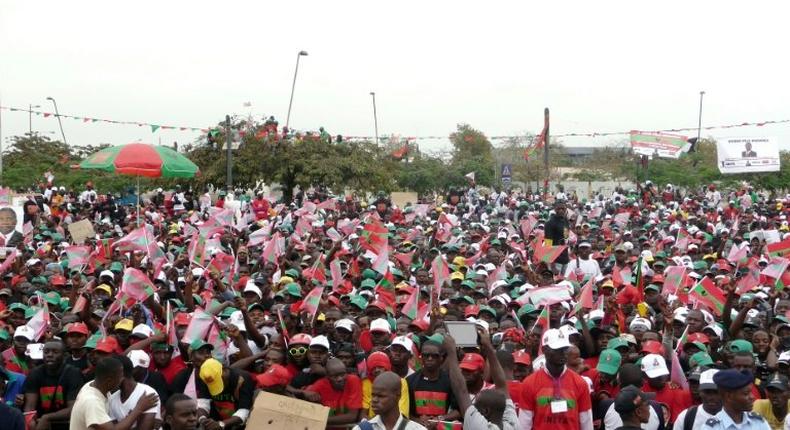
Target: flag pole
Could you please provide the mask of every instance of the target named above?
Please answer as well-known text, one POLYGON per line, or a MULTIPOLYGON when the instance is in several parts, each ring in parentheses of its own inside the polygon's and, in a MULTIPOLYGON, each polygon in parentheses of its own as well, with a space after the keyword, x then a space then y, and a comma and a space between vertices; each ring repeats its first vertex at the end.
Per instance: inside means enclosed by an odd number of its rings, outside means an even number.
POLYGON ((545 172, 544 187, 545 197, 549 196, 549 178, 550 174, 549 165, 549 151, 550 133, 549 129, 550 119, 549 108, 545 107, 544 110, 544 128, 545 132, 544 137, 544 166, 545 172))

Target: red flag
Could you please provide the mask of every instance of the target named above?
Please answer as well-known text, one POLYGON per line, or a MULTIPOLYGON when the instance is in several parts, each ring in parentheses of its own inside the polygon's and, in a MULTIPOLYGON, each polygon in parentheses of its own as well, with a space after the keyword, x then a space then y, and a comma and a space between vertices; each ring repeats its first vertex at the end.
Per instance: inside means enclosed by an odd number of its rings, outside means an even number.
POLYGON ((413 321, 417 318, 419 301, 419 295, 420 293, 419 288, 414 288, 411 294, 401 310, 402 315, 407 317, 413 321))
POLYGON ((316 287, 307 294, 303 300, 299 311, 307 311, 308 314, 312 315, 316 315, 319 307, 321 298, 324 290, 323 286, 316 287))
POLYGON ((378 255, 380 254, 383 247, 387 245, 388 239, 387 240, 388 230, 380 222, 374 221, 365 225, 359 237, 359 243, 362 248, 370 251, 378 255))
POLYGON ((185 331, 181 341, 188 344, 195 340, 201 340, 205 339, 212 325, 214 324, 215 318, 212 314, 202 310, 196 310, 191 319, 185 331))
POLYGON ((396 253, 393 255, 396 260, 400 262, 403 266, 407 268, 411 265, 415 251, 413 251, 409 253, 396 253))
POLYGON ((330 264, 330 271, 331 273, 333 290, 338 290, 343 282, 343 277, 341 263, 340 259, 334 259, 330 264))
POLYGON ((790 252, 790 238, 789 238, 782 241, 766 245, 766 248, 770 256, 774 257, 781 256, 787 256, 790 252))
POLYGON ((736 264, 742 262, 747 256, 747 249, 745 246, 741 247, 736 246, 732 246, 726 259, 731 262, 736 264))
POLYGON ((760 284, 760 270, 756 265, 752 264, 749 268, 749 271, 741 277, 738 281, 736 285, 736 293, 741 295, 750 291, 754 288, 760 284))
POLYGON ((525 240, 527 239, 534 228, 538 223, 538 220, 534 216, 530 215, 526 219, 522 219, 519 224, 522 235, 525 240))
POLYGON ((192 237, 188 249, 188 256, 190 264, 195 264, 202 267, 205 263, 206 256, 205 252, 206 244, 206 240, 205 236, 196 233, 192 237))
POLYGON ((665 280, 662 291, 663 294, 676 294, 677 291, 684 286, 684 280, 685 276, 686 268, 685 266, 671 266, 666 269, 665 274, 665 280))
POLYGON ((535 249, 533 257, 534 262, 544 262, 550 264, 554 262, 563 252, 568 246, 563 245, 553 246, 545 246, 541 244, 535 249))
POLYGON ((431 265, 431 271, 434 281, 434 287, 431 292, 432 304, 438 306, 441 289, 449 278, 450 274, 448 266, 442 255, 437 255, 431 265))
POLYGON ((704 305, 716 314, 720 316, 723 310, 726 301, 726 297, 723 291, 717 287, 711 279, 707 277, 703 277, 701 281, 694 286, 689 292, 689 298, 695 300, 699 303, 704 305))
POLYGON ((381 247, 378 253, 376 258, 372 264, 372 269, 379 273, 383 275, 389 271, 389 250, 386 241, 381 247))
POLYGON ((779 279, 786 270, 790 261, 784 258, 780 257, 773 257, 766 268, 762 270, 761 274, 775 279, 779 279))
POLYGON ((79 268, 80 267, 88 264, 89 259, 91 251, 89 246, 77 246, 76 245, 65 248, 66 256, 68 260, 68 265, 69 269, 79 268))
MULTIPOLYGON (((125 297, 139 302, 143 302, 149 297, 154 294, 154 287, 147 275, 139 270, 131 267, 125 269, 118 298, 125 297)), ((123 303, 125 300, 121 299, 123 303)))
POLYGON ((591 277, 588 281, 582 288, 579 294, 578 301, 579 306, 584 309, 593 309, 594 305, 593 300, 593 278, 591 277))

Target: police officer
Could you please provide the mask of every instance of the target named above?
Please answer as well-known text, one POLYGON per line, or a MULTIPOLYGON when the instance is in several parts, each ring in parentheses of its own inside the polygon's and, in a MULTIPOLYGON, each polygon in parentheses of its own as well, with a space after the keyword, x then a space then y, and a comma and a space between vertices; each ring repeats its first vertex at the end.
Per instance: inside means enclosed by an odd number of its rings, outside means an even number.
POLYGON ((632 385, 624 388, 619 392, 615 399, 614 404, 615 411, 620 415, 623 425, 615 430, 642 430, 642 425, 649 422, 651 407, 649 402, 655 398, 655 393, 647 393, 632 385))
POLYGON ((754 400, 752 393, 752 386, 754 378, 750 371, 739 371, 735 369, 728 369, 717 372, 712 379, 720 391, 723 409, 705 422, 704 430, 728 430, 733 429, 770 430, 768 423, 758 414, 750 412, 753 406, 754 400))

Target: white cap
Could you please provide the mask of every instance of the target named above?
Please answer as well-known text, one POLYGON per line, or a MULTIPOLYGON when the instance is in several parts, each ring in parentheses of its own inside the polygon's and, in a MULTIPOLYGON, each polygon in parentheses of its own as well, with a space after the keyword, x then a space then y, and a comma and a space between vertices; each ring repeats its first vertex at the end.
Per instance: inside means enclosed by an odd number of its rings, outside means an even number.
POLYGON ((537 371, 540 370, 545 367, 545 361, 546 363, 545 355, 540 354, 532 363, 533 371, 537 371))
POLYGON ((657 354, 648 354, 642 358, 641 364, 642 370, 649 378, 656 378, 662 376, 669 375, 669 371, 667 367, 666 363, 664 359, 661 355, 657 354))
POLYGON ((394 345, 399 345, 405 348, 411 354, 413 350, 414 343, 411 339, 405 336, 396 336, 392 341, 390 345, 390 347, 394 345))
POLYGON ((133 329, 131 333, 132 336, 137 335, 141 335, 147 338, 153 335, 153 331, 150 327, 145 324, 140 324, 136 325, 133 329))
POLYGON ((685 322, 687 314, 688 314, 688 309, 685 307, 679 307, 674 310, 674 319, 683 322, 685 322))
POLYGON ((22 325, 17 327, 14 333, 14 337, 22 337, 27 339, 32 342, 35 340, 35 331, 30 327, 26 325, 22 325))
POLYGON ((150 357, 145 351, 141 350, 131 350, 127 355, 131 361, 133 365, 133 367, 137 367, 148 368, 150 364, 150 357))
POLYGON ((717 390, 717 387, 713 379, 714 375, 720 370, 718 369, 709 369, 704 371, 700 374, 699 389, 707 390, 708 389, 713 390, 717 390))
POLYGON ((605 315, 604 311, 599 309, 594 309, 589 312, 588 317, 589 320, 603 319, 605 315))
POLYGON ((780 354, 777 361, 781 363, 790 364, 790 351, 785 351, 780 354))
POLYGON ((248 279, 246 283, 245 287, 243 291, 244 293, 248 292, 252 292, 256 294, 260 300, 261 297, 262 299, 262 292, 258 286, 256 285, 252 279, 248 279))
POLYGON ((197 267, 192 269, 192 275, 197 278, 201 277, 203 275, 204 271, 204 269, 197 267))
POLYGON ((485 270, 488 272, 493 272, 497 267, 492 263, 486 263, 484 266, 485 270))
POLYGON ((477 325, 482 328, 487 333, 489 330, 489 323, 486 321, 482 319, 477 319, 471 318, 472 321, 477 325))
POLYGON ((335 322, 334 327, 335 329, 340 328, 342 328, 350 332, 353 332, 353 329, 355 325, 354 321, 350 319, 345 318, 339 320, 335 322))
POLYGON ((569 347, 571 346, 567 335, 562 331, 558 329, 549 329, 543 334, 542 341, 542 346, 547 347, 554 350, 569 347))
POLYGON ((114 279, 114 274, 112 271, 108 270, 104 270, 100 272, 99 278, 107 276, 108 277, 112 279, 114 279))
POLYGON ((636 327, 644 327, 645 331, 651 330, 652 328, 652 324, 650 320, 645 318, 637 317, 633 319, 629 325, 629 329, 633 331, 636 327))
POLYGON ((388 321, 382 318, 375 319, 371 322, 369 331, 371 332, 380 331, 384 331, 391 334, 391 329, 390 325, 388 321))
POLYGON ((41 262, 41 260, 36 258, 35 258, 28 260, 25 265, 28 267, 30 267, 41 262))
POLYGON ((43 360, 43 355, 44 343, 32 343, 27 345, 25 353, 27 356, 34 360, 43 360))
POLYGON ((558 329, 563 333, 564 333, 568 339, 571 335, 580 334, 578 330, 573 326, 568 324, 564 324, 558 329))
POLYGON ((309 347, 317 346, 321 346, 329 350, 330 346, 329 341, 327 337, 323 335, 313 337, 309 345, 309 347))

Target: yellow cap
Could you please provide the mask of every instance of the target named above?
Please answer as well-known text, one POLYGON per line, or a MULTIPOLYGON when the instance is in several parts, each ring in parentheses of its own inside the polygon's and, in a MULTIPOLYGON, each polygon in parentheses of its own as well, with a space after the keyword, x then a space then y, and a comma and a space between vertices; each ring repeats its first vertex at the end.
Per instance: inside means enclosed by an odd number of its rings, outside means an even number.
POLYGON ((279 279, 278 284, 284 284, 293 283, 294 281, 294 279, 292 277, 288 276, 283 276, 279 279))
POLYGON ((98 290, 104 291, 109 295, 111 296, 112 295, 112 291, 110 286, 106 284, 102 284, 95 288, 98 290))
POLYGON ((461 256, 457 256, 453 259, 452 264, 459 266, 465 266, 465 258, 461 256))
POLYGON ((453 272, 450 277, 451 280, 464 280, 464 274, 461 272, 453 272))
POLYGON ((222 376, 223 368, 222 364, 215 359, 210 358, 204 362, 200 368, 199 376, 206 384, 209 390, 209 392, 212 396, 216 396, 223 392, 224 388, 224 384, 222 376))
POLYGON ((133 330, 134 324, 132 320, 125 318, 116 323, 115 328, 117 330, 125 330, 130 332, 133 330))

